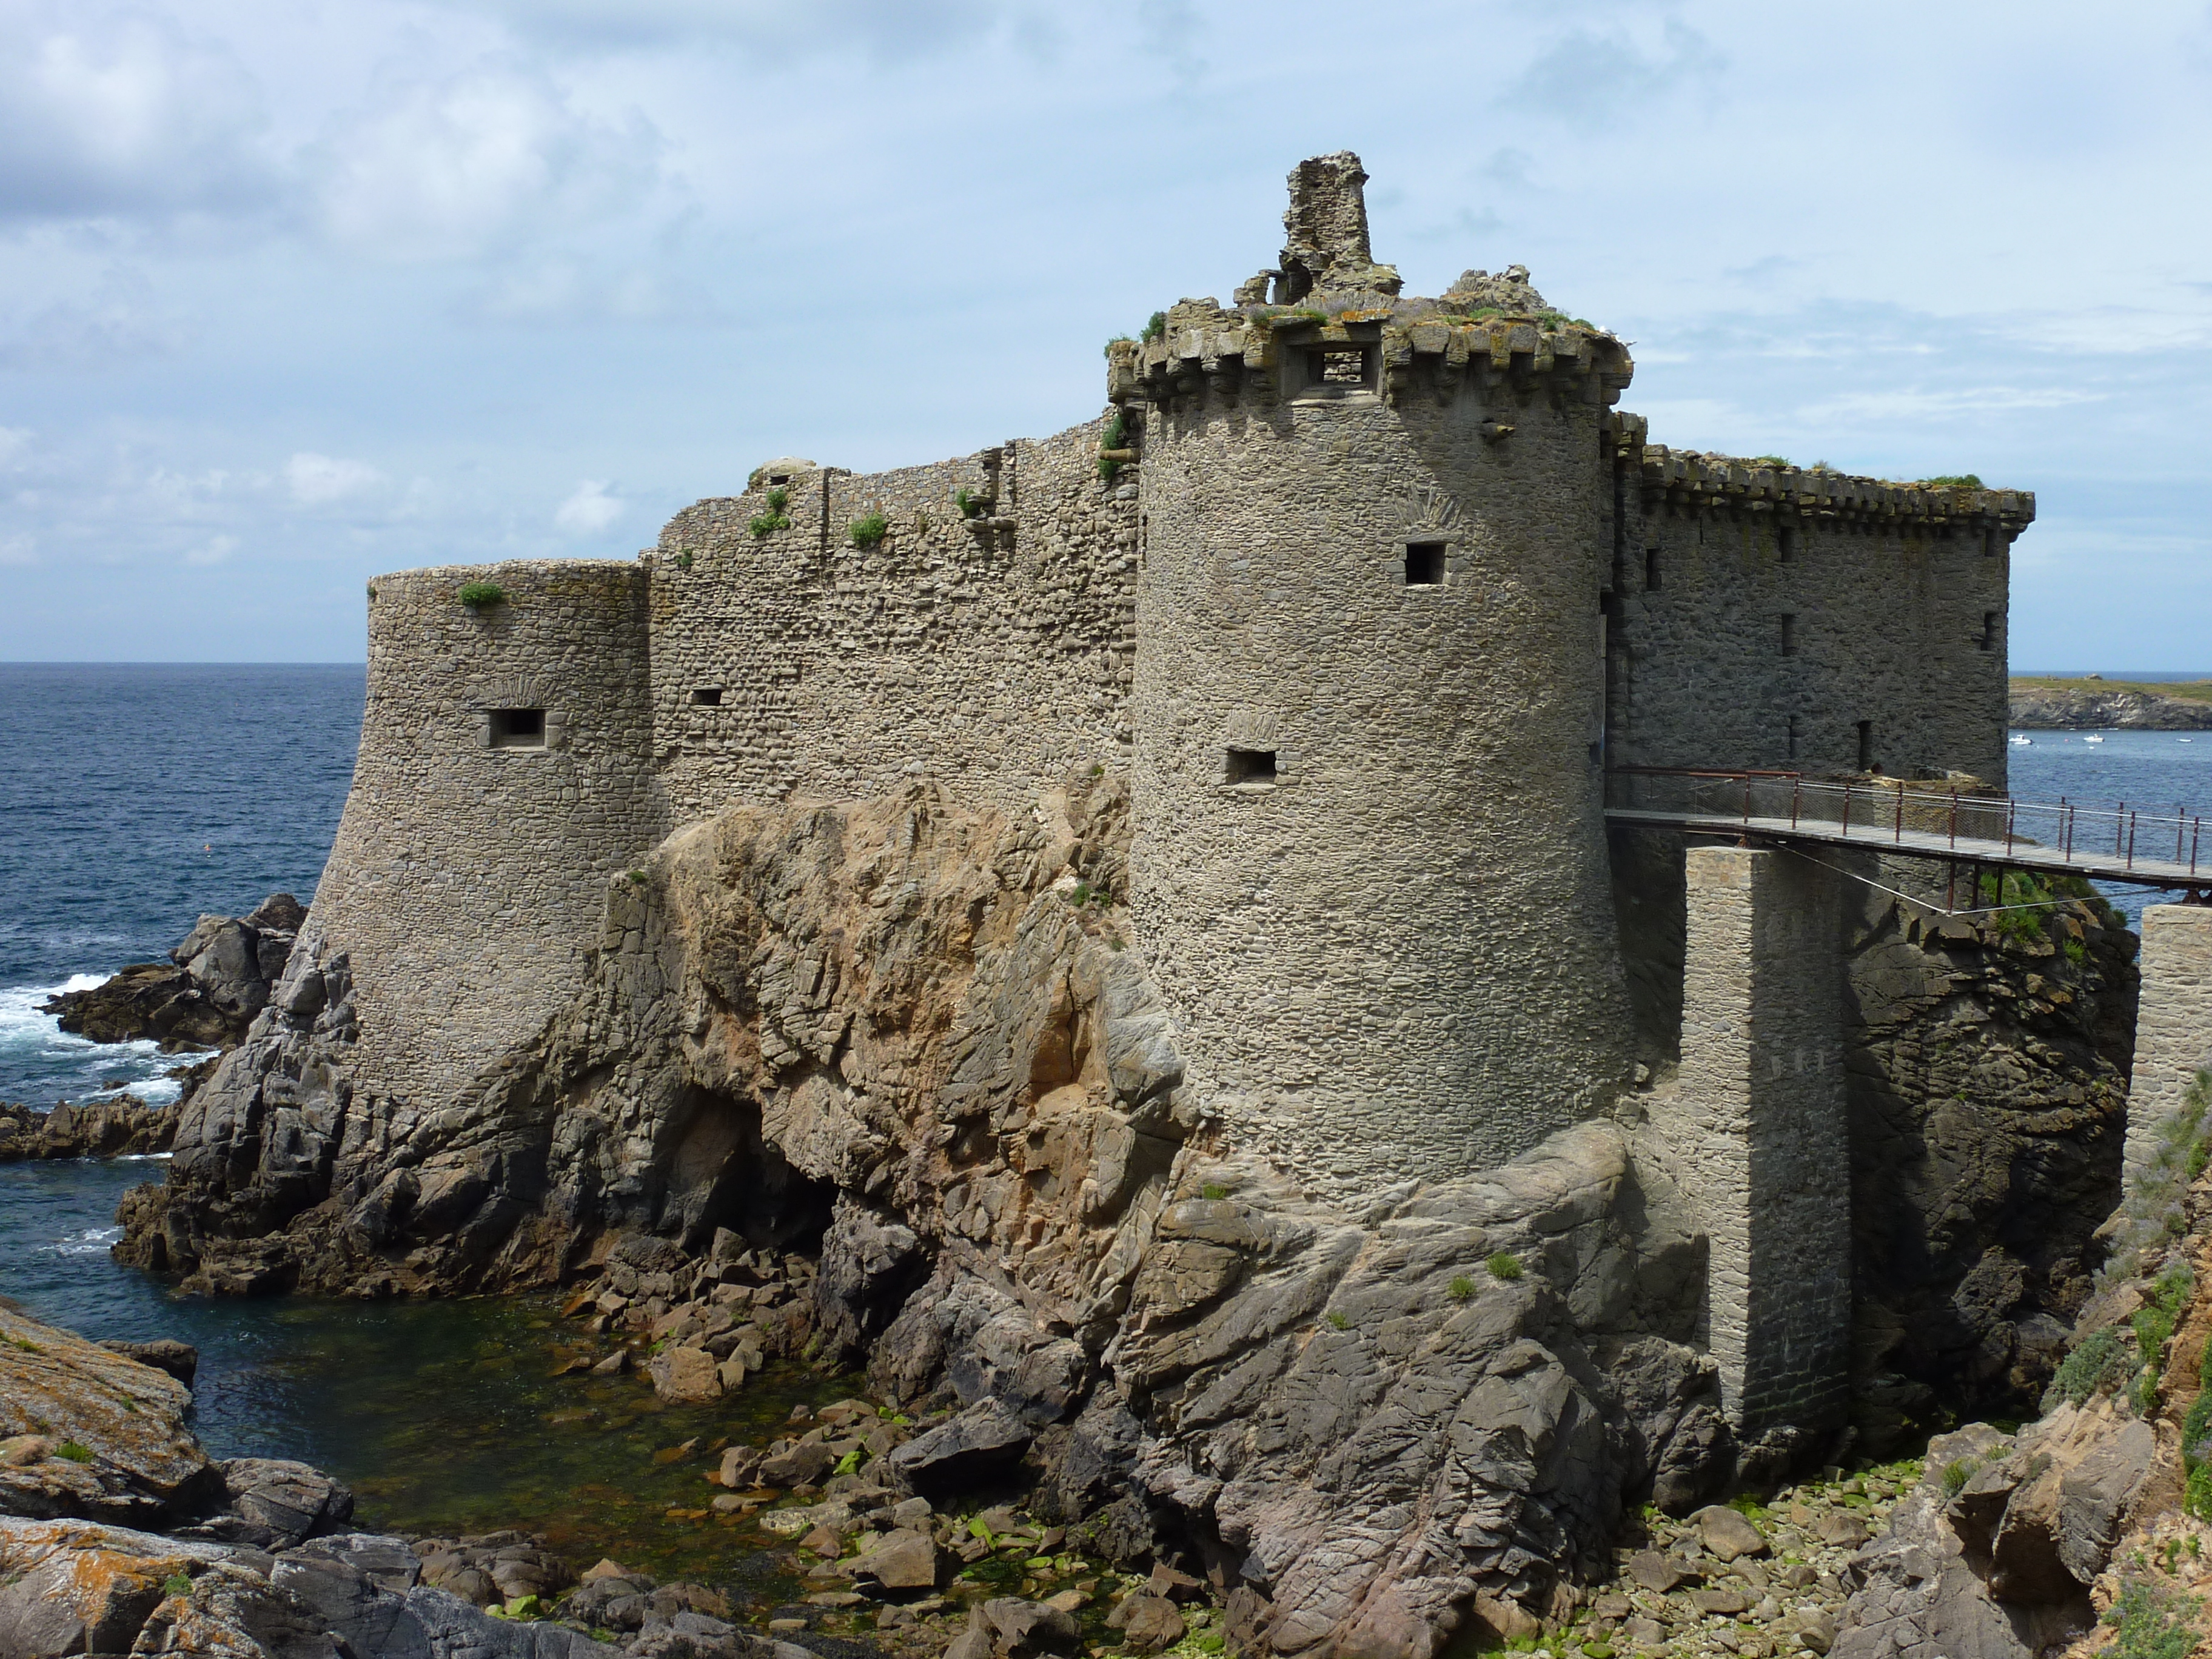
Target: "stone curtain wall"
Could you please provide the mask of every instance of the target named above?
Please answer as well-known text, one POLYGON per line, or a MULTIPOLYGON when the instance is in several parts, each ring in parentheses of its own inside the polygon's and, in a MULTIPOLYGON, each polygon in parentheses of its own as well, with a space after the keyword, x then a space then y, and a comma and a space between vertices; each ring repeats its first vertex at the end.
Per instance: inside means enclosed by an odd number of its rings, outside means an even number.
POLYGON ((1388 386, 1301 397, 1302 349, 1202 317, 1194 301, 1171 312, 1165 341, 1115 364, 1119 385, 1148 384, 1134 703, 1133 903, 1140 945, 1176 1012, 1194 1068, 1243 1140, 1283 1159, 1320 1191, 1357 1190, 1404 1176, 1447 1176, 1501 1163, 1608 1103, 1631 1071, 1629 1019, 1607 882, 1597 758, 1603 675, 1597 599, 1607 568, 1595 339, 1545 341, 1541 371, 1526 352, 1491 361, 1486 336, 1437 327, 1398 371, 1389 343, 1371 344, 1388 386), (1407 585, 1407 542, 1444 544, 1443 582, 1407 585), (1274 779, 1234 781, 1231 750, 1273 755, 1274 779))
POLYGON ((1609 763, 1837 772, 1859 769, 1858 721, 1871 721, 1871 762, 1881 772, 1905 777, 1961 769, 2001 788, 2006 781, 2006 640, 2010 543, 2034 516, 2034 496, 2023 492, 1923 488, 1669 451, 1644 444, 1639 419, 1620 416, 1619 556, 1612 579, 1609 763))
POLYGON ((1830 873, 1793 854, 1701 847, 1687 853, 1687 939, 1681 1066, 1676 1085, 1648 1097, 1658 1155, 1677 1188, 1698 1211, 1709 1245, 1705 1343, 1719 1370, 1726 1413, 1747 1442, 1781 1425, 1816 1431, 1839 1425, 1847 1407, 1851 1309, 1850 1198, 1844 1093, 1840 901, 1830 873))
POLYGON ((1103 420, 1037 441, 1018 441, 963 459, 866 476, 815 468, 790 476, 784 527, 756 536, 750 524, 768 512, 766 480, 740 497, 702 501, 670 521, 653 556, 654 749, 676 822, 784 798, 871 799, 926 773, 962 801, 1023 809, 1072 768, 1120 767, 1127 742, 1126 702, 1132 665, 1136 489, 1133 475, 1103 482, 1098 468, 1103 420), (888 534, 872 548, 856 545, 851 526, 873 513, 888 520, 888 534), (964 489, 981 509, 964 517, 955 495, 964 489), (719 704, 696 702, 699 690, 720 691, 719 704))
POLYGON ((368 698, 354 781, 307 929, 325 949, 350 954, 361 1030, 355 1081, 372 1092, 438 1103, 557 1008, 578 982, 581 948, 597 937, 605 883, 654 846, 669 828, 653 778, 645 602, 647 573, 635 563, 575 561, 424 569, 376 578, 368 607, 368 698), (489 747, 487 710, 543 708, 544 748, 489 747), (501 586, 506 601, 472 612, 459 602, 460 585, 473 580, 501 586))
POLYGON ((2185 1094, 2199 1071, 2212 1066, 2212 907, 2165 904, 2146 907, 2142 917, 2139 1000, 2124 1154, 2124 1186, 2130 1190, 2155 1159, 2161 1147, 2160 1130, 2181 1110, 2185 1094))

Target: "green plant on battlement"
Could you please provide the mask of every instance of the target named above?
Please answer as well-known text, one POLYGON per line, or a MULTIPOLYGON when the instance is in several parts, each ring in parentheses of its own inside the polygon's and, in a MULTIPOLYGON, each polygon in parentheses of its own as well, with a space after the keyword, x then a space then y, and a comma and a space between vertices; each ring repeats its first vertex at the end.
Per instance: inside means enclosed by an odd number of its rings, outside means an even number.
POLYGON ((1592 333, 1599 332, 1595 325, 1585 319, 1571 317, 1565 313, 1554 311, 1547 311, 1540 314, 1538 320, 1540 327, 1554 332, 1562 327, 1573 326, 1592 333))
POLYGON ((1140 337, 1143 342, 1149 342, 1164 337, 1166 330, 1166 318, 1164 311, 1155 311, 1145 324, 1140 337))
POLYGON ((367 596, 369 601, 374 602, 377 599, 378 592, 375 582, 369 582, 367 586, 367 596))
POLYGON ((780 486, 768 490, 765 499, 766 511, 751 518, 749 527, 756 538, 763 538, 776 531, 791 528, 791 521, 786 512, 789 501, 788 490, 780 486))
POLYGON ((1766 454, 1751 458, 1755 464, 1780 468, 1788 468, 1792 465, 1786 457, 1772 454, 1766 454))
MULTIPOLYGON (((1119 451, 1124 447, 1127 441, 1127 425, 1124 415, 1117 410, 1101 435, 1101 452, 1119 451)), ((1098 473, 1102 483, 1110 484, 1114 482, 1123 463, 1117 458, 1102 453, 1098 464, 1098 473)))
POLYGON ((1985 487, 1978 475, 1972 473, 1955 475, 1939 475, 1921 480, 1922 484, 1933 488, 1960 488, 1980 489, 1985 487))
POLYGON ((1103 350, 1105 356, 1110 359, 1115 345, 1123 343, 1137 343, 1132 336, 1123 333, 1111 337, 1105 344, 1103 350))
POLYGON ((957 489, 953 500, 963 518, 972 520, 981 515, 989 505, 988 499, 963 487, 957 489))
POLYGON ((687 549, 678 552, 674 561, 676 567, 680 570, 689 572, 694 566, 694 553, 687 549))
POLYGON ((871 550, 880 544, 886 537, 890 526, 887 518, 880 512, 872 512, 851 523, 850 532, 854 545, 864 550, 871 550))
POLYGON ((494 582, 471 581, 462 585, 458 592, 459 601, 467 609, 475 611, 505 602, 507 597, 502 589, 494 582))

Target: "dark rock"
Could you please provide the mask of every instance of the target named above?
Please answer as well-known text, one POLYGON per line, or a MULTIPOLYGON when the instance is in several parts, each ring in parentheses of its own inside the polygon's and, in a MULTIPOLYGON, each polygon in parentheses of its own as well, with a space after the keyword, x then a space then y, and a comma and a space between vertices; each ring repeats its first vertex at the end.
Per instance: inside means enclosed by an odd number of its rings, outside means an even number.
POLYGON ((890 1462, 925 1496, 952 1493, 1004 1474, 1018 1462, 1034 1437, 1034 1431, 995 1400, 986 1400, 891 1452, 890 1462))
POLYGON ((179 1114, 176 1105, 153 1106, 130 1094, 103 1097, 76 1106, 64 1102, 43 1115, 21 1107, 0 1105, 0 1161, 113 1157, 167 1151, 172 1144, 179 1114))
POLYGON ((885 1328, 922 1277, 927 1265, 915 1231, 846 1194, 839 1194, 823 1240, 819 1269, 811 1286, 817 1328, 841 1354, 856 1354, 885 1328))
POLYGON ((116 1353, 165 1371, 189 1389, 197 1375, 198 1351, 194 1346, 173 1339, 161 1339, 142 1343, 114 1339, 102 1340, 99 1345, 116 1353))
POLYGON ((785 1487, 818 1482, 837 1462, 838 1454, 822 1443, 795 1444, 784 1451, 769 1455, 761 1464, 757 1477, 763 1485, 785 1487))
POLYGON ((982 1603, 981 1614, 996 1633, 1001 1651, 1018 1656, 1048 1651, 1073 1651, 1079 1638, 1079 1628, 1071 1614, 1045 1604, 1017 1598, 994 1598, 982 1603))

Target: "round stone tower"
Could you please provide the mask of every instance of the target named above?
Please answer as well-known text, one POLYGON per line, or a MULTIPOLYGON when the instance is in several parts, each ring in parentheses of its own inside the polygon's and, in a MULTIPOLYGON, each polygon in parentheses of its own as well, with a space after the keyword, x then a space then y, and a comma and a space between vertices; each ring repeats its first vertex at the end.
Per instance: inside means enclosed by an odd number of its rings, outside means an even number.
POLYGON ((351 790, 306 927, 318 948, 349 956, 361 1031, 351 1068, 357 1087, 430 1105, 447 1100, 510 1046, 532 1036, 580 982, 584 951, 597 945, 606 884, 646 854, 666 832, 653 763, 646 567, 637 562, 575 560, 420 569, 378 577, 368 585, 368 697, 351 790))
POLYGON ((1316 1182, 1340 1188, 1492 1166, 1604 1105, 1629 1078, 1632 1031, 1611 908, 1602 811, 1603 594, 1611 572, 1613 501, 1602 423, 1632 368, 1619 340, 1548 309, 1521 270, 1468 273, 1440 301, 1401 298, 1397 272, 1371 258, 1356 155, 1308 161, 1294 173, 1281 266, 1242 286, 1227 310, 1211 299, 1176 304, 1158 337, 1112 349, 1109 390, 1141 441, 1133 779, 1137 829, 1131 899, 1145 951, 1184 1024, 1195 1076, 1243 1133, 1316 1182))

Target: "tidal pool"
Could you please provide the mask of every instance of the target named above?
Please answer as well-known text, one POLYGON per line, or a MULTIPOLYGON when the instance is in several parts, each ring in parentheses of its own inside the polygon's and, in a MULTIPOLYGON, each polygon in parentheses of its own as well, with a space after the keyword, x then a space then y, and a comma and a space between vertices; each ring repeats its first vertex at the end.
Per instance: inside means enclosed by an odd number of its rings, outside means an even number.
POLYGON ((544 1534, 580 1569, 605 1555, 657 1577, 708 1583, 758 1609, 797 1593, 793 1558, 744 1524, 708 1510, 720 1443, 766 1442, 799 1403, 815 1407, 860 1392, 860 1380, 774 1365, 737 1394, 707 1407, 665 1406, 640 1376, 553 1375, 564 1358, 609 1351, 539 1296, 368 1304, 301 1297, 245 1300, 182 1297, 161 1279, 112 1262, 114 1205, 127 1188, 163 1174, 157 1159, 0 1164, 0 1290, 31 1313, 95 1338, 179 1338, 201 1349, 192 1422, 211 1455, 297 1457, 334 1473, 356 1490, 358 1522, 367 1529, 450 1536, 512 1528, 544 1534), (693 1454, 665 1455, 696 1438, 693 1454))

